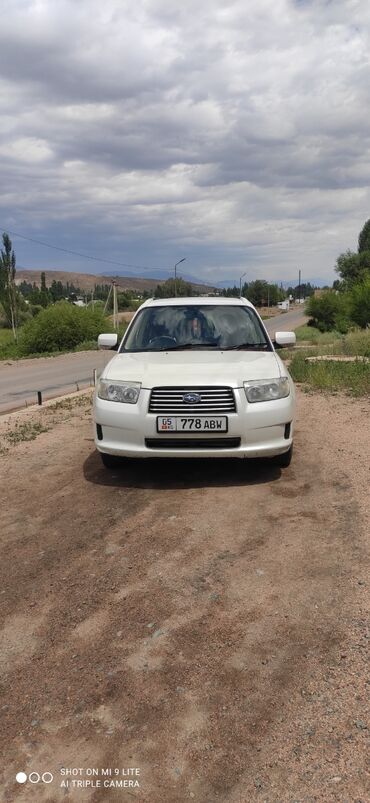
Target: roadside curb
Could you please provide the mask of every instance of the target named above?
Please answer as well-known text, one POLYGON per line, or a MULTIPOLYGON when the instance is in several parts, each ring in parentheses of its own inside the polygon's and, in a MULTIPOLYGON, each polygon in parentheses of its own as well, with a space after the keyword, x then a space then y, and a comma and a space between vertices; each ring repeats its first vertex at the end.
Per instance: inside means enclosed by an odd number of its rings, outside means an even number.
POLYGON ((45 409, 50 407, 57 402, 62 401, 67 399, 71 399, 90 394, 92 395, 94 388, 90 386, 86 386, 85 388, 69 393, 61 394, 51 397, 44 401, 42 405, 35 404, 19 407, 15 409, 7 410, 0 412, 0 420, 1 424, 12 421, 15 417, 32 415, 36 412, 41 412, 45 409))
POLYGON ((21 357, 17 359, 11 358, 0 360, 0 369, 7 367, 14 367, 16 368, 25 364, 30 365, 33 363, 39 364, 43 362, 51 359, 56 361, 67 356, 71 358, 75 357, 77 359, 81 356, 89 356, 92 354, 100 354, 99 350, 92 349, 85 351, 64 351, 46 355, 41 354, 38 356, 21 357))

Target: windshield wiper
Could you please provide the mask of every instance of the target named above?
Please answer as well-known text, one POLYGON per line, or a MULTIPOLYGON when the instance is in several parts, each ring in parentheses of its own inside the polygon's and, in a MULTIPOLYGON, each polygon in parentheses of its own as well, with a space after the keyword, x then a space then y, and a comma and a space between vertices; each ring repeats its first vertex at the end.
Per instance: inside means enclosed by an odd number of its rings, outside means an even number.
POLYGON ((263 350, 268 348, 268 345, 265 343, 252 343, 246 342, 237 345, 225 347, 225 348, 221 350, 247 350, 252 349, 263 350))
POLYGON ((188 349, 209 348, 209 347, 218 348, 218 344, 213 342, 206 342, 196 343, 188 342, 190 343, 178 344, 176 345, 158 349, 158 351, 186 350, 188 349))

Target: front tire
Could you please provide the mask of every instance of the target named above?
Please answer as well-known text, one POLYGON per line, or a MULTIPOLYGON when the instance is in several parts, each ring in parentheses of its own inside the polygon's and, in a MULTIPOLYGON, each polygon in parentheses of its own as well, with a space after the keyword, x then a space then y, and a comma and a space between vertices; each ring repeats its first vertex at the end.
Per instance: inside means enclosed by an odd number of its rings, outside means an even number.
POLYGON ((287 468, 290 464, 292 459, 293 451, 293 446, 292 444, 288 451, 284 453, 273 458, 273 462, 278 466, 282 468, 287 468))
POLYGON ((109 469, 113 469, 118 468, 122 465, 122 461, 120 457, 106 453, 100 452, 100 456, 104 466, 109 469))

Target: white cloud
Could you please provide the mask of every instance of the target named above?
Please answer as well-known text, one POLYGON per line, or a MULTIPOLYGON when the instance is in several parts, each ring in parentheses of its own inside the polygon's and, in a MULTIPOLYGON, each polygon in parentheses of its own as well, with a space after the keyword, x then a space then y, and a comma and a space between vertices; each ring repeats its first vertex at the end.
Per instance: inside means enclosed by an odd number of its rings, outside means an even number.
POLYGON ((52 151, 46 140, 39 139, 32 137, 22 137, 17 139, 12 139, 4 143, 0 147, 0 156, 16 161, 30 163, 41 163, 49 159, 52 155, 52 151))
MULTIPOLYGON (((367 113, 370 97, 370 8, 366 0, 294 0, 261 0, 257 3, 187 0, 139 0, 134 4, 117 0, 83 0, 77 4, 71 0, 7 0, 0 33, 1 109, 0 154, 4 157, 2 171, 2 226, 90 253, 100 250, 104 239, 106 256, 137 263, 168 264, 186 249, 188 271, 210 278, 233 276, 239 267, 271 279, 295 277, 298 263, 308 276, 332 278, 332 268, 339 251, 355 246, 359 229, 370 215, 370 123, 367 113), (106 253, 108 237, 112 253, 106 253)), ((23 264, 44 264, 51 254, 15 242, 23 264)))

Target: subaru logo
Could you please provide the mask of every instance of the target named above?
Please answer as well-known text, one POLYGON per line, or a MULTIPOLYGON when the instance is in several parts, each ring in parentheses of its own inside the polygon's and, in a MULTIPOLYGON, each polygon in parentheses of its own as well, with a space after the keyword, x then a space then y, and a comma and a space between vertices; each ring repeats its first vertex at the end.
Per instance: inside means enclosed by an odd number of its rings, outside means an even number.
POLYGON ((183 402, 187 404, 196 404, 200 402, 201 400, 201 395, 197 393, 187 393, 183 395, 183 402))

